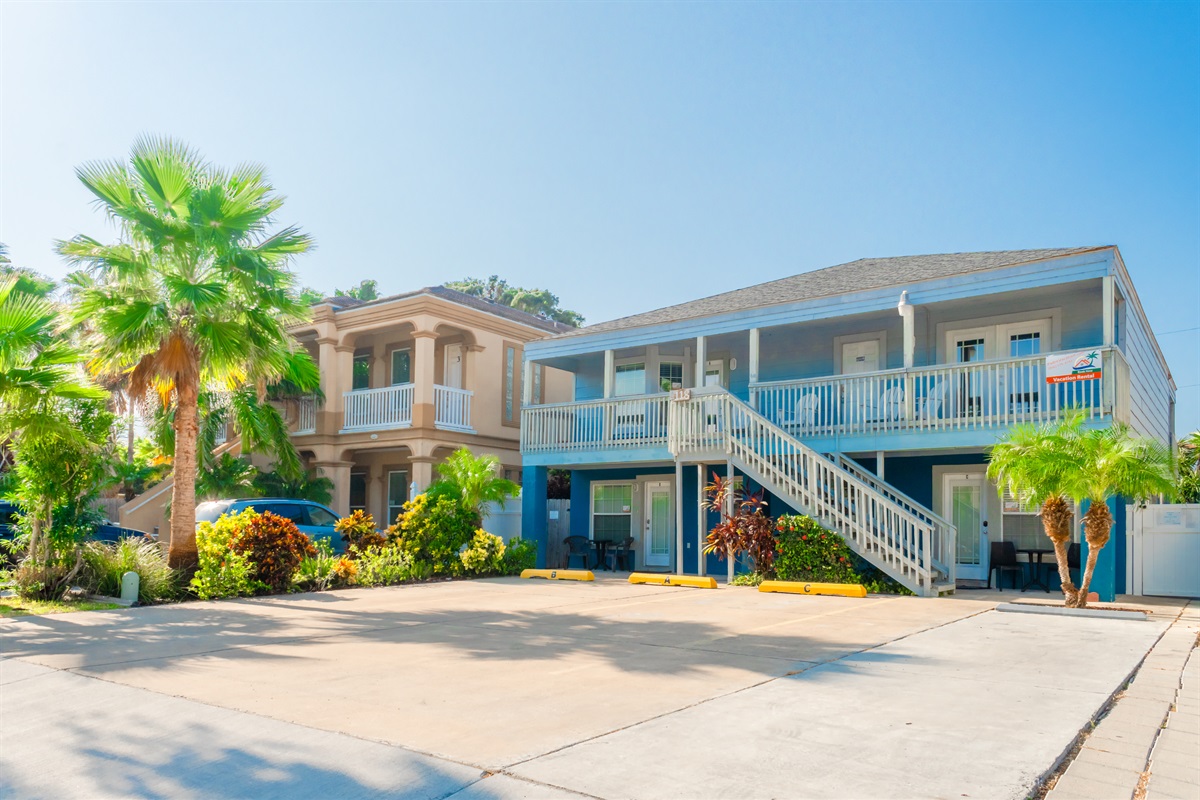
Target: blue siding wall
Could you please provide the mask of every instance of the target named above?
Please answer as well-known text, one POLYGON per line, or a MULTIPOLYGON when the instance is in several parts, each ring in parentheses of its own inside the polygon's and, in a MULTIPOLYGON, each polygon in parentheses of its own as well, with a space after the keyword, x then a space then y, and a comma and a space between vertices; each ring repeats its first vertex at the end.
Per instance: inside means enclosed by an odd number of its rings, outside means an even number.
MULTIPOLYGON (((1169 374, 1159 360, 1152 332, 1144 316, 1134 307, 1134 303, 1127 301, 1124 306, 1122 337, 1117 341, 1127 359, 1129 367, 1129 384, 1127 422, 1137 433, 1168 443, 1173 442, 1171 406, 1174 395, 1170 385, 1169 374)), ((1121 287, 1121 293, 1128 295, 1128 289, 1121 287)))

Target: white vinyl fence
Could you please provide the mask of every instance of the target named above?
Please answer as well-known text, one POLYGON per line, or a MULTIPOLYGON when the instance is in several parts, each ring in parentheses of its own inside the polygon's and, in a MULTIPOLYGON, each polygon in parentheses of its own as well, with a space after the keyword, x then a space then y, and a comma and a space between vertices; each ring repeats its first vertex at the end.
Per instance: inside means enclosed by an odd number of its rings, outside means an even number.
POLYGON ((1163 596, 1200 598, 1200 504, 1152 504, 1142 508, 1130 507, 1128 511, 1127 540, 1127 585, 1133 595, 1163 596))

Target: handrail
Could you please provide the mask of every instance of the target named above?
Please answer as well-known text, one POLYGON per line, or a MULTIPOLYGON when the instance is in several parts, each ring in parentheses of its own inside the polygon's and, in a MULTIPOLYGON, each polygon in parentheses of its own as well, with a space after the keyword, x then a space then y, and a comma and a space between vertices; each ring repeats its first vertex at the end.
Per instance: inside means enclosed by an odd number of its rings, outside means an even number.
POLYGON ((857 475, 810 448, 722 389, 683 394, 670 404, 670 449, 676 458, 690 454, 707 455, 722 449, 743 471, 767 485, 772 491, 818 518, 842 535, 851 548, 907 587, 921 594, 934 594, 937 576, 932 551, 946 546, 934 523, 903 507, 857 475))
POLYGON ((385 387, 352 391, 343 393, 345 406, 343 430, 366 430, 405 427, 411 425, 414 393, 414 384, 408 383, 385 387))
POLYGON ((594 450, 625 450, 648 447, 665 447, 668 441, 667 420, 667 403, 669 396, 666 392, 646 395, 626 396, 578 402, 528 406, 522 409, 521 448, 525 453, 594 450))
POLYGON ((435 384, 434 389, 435 425, 467 431, 471 431, 471 409, 473 392, 465 389, 435 384))

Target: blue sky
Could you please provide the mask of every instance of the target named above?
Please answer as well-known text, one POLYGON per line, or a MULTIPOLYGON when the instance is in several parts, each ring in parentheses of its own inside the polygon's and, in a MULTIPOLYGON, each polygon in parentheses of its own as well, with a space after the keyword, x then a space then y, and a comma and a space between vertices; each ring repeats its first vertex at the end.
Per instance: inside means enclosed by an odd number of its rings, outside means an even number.
MULTIPOLYGON (((182 137, 217 162, 262 161, 288 200, 281 218, 310 230, 320 247, 296 265, 304 283, 328 290, 371 277, 390 293, 471 275, 499 274, 518 284, 549 288, 593 322, 866 256, 1104 244, 1119 244, 1156 332, 1196 328, 1200 309, 1200 3, 517 4, 35 3, 4 0, 0 7, 0 233, 17 262, 58 277, 66 272, 51 251, 52 240, 81 233, 112 236, 71 171, 89 159, 121 157, 143 131, 182 137)), ((1200 429, 1200 329, 1160 337, 1179 386, 1178 429, 1200 429)))

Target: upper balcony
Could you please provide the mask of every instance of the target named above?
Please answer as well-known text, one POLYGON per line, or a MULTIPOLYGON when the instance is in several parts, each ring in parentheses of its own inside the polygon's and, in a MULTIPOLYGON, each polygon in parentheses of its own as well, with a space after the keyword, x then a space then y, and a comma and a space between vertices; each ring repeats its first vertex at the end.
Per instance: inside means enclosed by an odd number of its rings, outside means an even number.
MULTIPOLYGON (((406 383, 381 388, 356 390, 344 393, 344 419, 341 431, 346 432, 407 428, 412 426, 415 391, 415 383, 406 383)), ((473 432, 471 425, 471 406, 473 394, 470 390, 434 384, 434 426, 441 429, 473 432)))
MULTIPOLYGON (((877 311, 758 326, 748 314, 744 329, 671 340, 652 330, 636 331, 644 343, 632 344, 633 332, 619 331, 623 347, 585 352, 587 335, 553 340, 530 349, 533 361, 575 373, 577 403, 531 406, 522 415, 522 449, 528 458, 545 463, 602 463, 622 460, 653 461, 668 458, 668 391, 675 389, 721 385, 784 430, 824 453, 987 447, 1012 424, 1059 419, 1068 408, 1081 408, 1096 422, 1130 419, 1130 369, 1123 346, 1127 332, 1125 304, 1100 278, 913 306, 894 293, 891 306, 877 311), (1092 380, 1048 382, 1047 357, 1094 352, 1100 375, 1092 380)), ((617 333, 596 336, 600 342, 617 333)))

